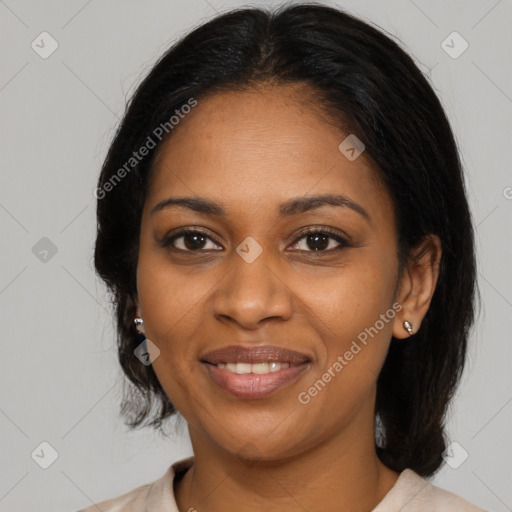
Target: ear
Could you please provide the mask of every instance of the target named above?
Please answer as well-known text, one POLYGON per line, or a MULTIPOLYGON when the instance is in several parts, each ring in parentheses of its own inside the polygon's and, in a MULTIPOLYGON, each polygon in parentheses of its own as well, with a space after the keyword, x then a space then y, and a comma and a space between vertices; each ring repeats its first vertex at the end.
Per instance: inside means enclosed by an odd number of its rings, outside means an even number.
MULTIPOLYGON (((143 318, 142 315, 142 309, 141 309, 137 299, 133 302, 135 302, 136 308, 136 314, 134 319, 135 321, 135 318, 143 318)), ((137 332, 138 332, 145 335, 146 333, 145 328, 143 323, 141 324, 136 324, 136 328, 137 332)))
POLYGON ((136 312, 135 316, 138 317, 143 318, 142 315, 142 309, 140 306, 139 301, 137 296, 133 298, 133 301, 136 308, 136 312))
POLYGON ((437 235, 430 234, 425 236, 417 246, 413 248, 412 253, 407 262, 401 276, 396 299, 403 307, 395 317, 393 325, 393 337, 400 339, 406 338, 410 336, 403 322, 408 321, 412 326, 412 335, 419 330, 422 321, 428 310, 437 283, 442 250, 440 239, 437 235))

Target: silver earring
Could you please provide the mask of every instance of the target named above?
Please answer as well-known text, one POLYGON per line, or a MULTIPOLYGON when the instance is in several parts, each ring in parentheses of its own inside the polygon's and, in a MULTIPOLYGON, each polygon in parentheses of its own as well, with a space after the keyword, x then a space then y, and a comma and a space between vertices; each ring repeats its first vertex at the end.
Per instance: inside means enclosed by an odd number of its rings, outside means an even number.
POLYGON ((139 317, 135 317, 134 322, 136 329, 140 334, 144 334, 143 325, 143 319, 139 317))
POLYGON ((409 321, 404 321, 403 325, 406 330, 408 331, 409 335, 411 335, 413 334, 412 325, 409 321))

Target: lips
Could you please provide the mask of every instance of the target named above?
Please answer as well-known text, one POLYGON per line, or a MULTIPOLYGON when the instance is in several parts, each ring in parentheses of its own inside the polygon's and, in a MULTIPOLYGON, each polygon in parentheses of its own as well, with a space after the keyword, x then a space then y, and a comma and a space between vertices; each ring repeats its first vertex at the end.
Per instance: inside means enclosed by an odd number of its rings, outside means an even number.
POLYGON ((209 352, 202 356, 201 361, 206 369, 207 374, 216 385, 231 396, 244 399, 258 399, 265 398, 288 386, 298 379, 310 366, 311 361, 305 354, 280 347, 270 345, 247 347, 239 345, 233 345, 209 352))
POLYGON ((244 363, 251 364, 276 362, 285 363, 292 365, 297 365, 309 362, 309 358, 305 354, 301 353, 281 347, 269 345, 246 347, 239 345, 232 345, 209 352, 201 357, 202 362, 218 365, 220 363, 244 363))

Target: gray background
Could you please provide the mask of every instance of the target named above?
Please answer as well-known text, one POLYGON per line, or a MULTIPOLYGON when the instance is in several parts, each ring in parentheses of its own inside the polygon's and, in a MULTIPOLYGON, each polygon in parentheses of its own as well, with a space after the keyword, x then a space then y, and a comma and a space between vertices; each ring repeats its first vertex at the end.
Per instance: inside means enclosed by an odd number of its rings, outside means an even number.
MULTIPOLYGON (((1 444, 0 511, 72 511, 125 492, 160 477, 171 463, 192 453, 186 433, 172 441, 160 439, 150 431, 128 432, 117 415, 121 391, 121 374, 115 355, 113 330, 104 288, 93 272, 92 255, 95 233, 95 200, 93 193, 99 169, 127 98, 146 71, 171 42, 215 14, 246 3, 220 0, 154 1, 0 1, 0 30, 2 46, 0 76, 1 161, 0 220, 2 228, 2 261, 0 273, 0 308, 2 315, 0 426, 1 444), (44 60, 30 45, 45 30, 59 43, 56 51, 44 60), (51 451, 38 446, 45 440, 58 452, 58 458, 44 470, 32 458, 44 463, 51 451)), ((470 455, 456 470, 446 464, 433 481, 490 511, 512 511, 512 396, 510 319, 512 312, 512 254, 511 95, 511 1, 341 0, 328 5, 338 5, 397 36, 431 78, 456 132, 466 169, 470 199, 477 232, 482 311, 472 335, 467 368, 448 422, 450 439, 459 443, 470 455), (469 48, 455 60, 446 53, 440 43, 455 30, 469 43, 469 48)), ((268 5, 276 3, 260 1, 249 5, 268 5)))

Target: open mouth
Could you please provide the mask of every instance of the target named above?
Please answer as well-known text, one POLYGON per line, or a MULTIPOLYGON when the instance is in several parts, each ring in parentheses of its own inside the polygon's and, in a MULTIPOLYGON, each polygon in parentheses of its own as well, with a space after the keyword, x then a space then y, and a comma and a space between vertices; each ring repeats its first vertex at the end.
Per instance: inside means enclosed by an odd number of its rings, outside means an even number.
POLYGON ((291 384, 311 366, 311 359, 305 354, 279 346, 269 345, 256 345, 246 346, 240 344, 228 346, 208 352, 201 357, 200 361, 215 384, 230 395, 247 399, 264 398, 291 384))
POLYGON ((298 364, 292 364, 284 362, 257 363, 253 364, 245 363, 219 363, 215 365, 208 363, 203 363, 208 375, 215 384, 230 396, 245 399, 262 399, 268 397, 289 386, 310 368, 309 361, 298 364))
POLYGON ((279 371, 284 368, 289 368, 291 365, 287 362, 279 362, 274 361, 270 362, 265 362, 250 364, 252 363, 235 362, 223 363, 219 363, 215 366, 220 369, 224 369, 232 373, 240 374, 247 374, 251 373, 253 374, 262 375, 279 371))

